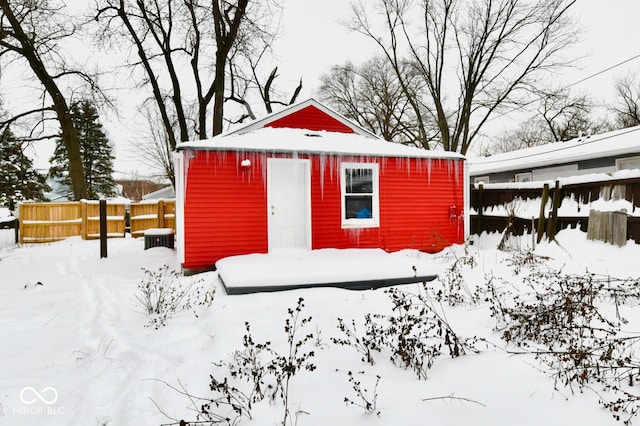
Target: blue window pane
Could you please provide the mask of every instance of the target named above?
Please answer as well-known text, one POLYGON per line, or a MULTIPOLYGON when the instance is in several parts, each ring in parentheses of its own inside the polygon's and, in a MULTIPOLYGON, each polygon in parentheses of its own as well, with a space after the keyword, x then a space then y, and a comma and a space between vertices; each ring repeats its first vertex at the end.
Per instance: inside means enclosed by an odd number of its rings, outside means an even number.
POLYGON ((372 196, 347 196, 345 199, 345 219, 372 219, 372 196))

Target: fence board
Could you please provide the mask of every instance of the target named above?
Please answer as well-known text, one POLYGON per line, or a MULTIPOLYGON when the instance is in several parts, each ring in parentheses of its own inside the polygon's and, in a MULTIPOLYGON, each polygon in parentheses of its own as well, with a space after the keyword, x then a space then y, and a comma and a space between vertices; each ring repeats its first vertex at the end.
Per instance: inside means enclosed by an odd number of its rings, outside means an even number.
POLYGON ((144 231, 151 228, 170 228, 176 231, 175 220, 175 200, 159 200, 151 202, 149 201, 138 203, 132 203, 130 206, 130 232, 133 237, 140 237, 144 235, 144 231))
POLYGON ((74 202, 67 203, 24 203, 19 205, 20 231, 20 243, 43 242, 51 242, 61 240, 71 236, 80 235, 82 226, 82 221, 80 209, 80 203, 74 202))

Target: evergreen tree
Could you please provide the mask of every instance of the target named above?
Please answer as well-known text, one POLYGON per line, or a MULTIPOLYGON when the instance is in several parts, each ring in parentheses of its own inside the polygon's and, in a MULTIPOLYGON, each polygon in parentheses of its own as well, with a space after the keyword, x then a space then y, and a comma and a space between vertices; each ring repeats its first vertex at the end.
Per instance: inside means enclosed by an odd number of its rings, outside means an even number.
POLYGON ((22 144, 16 139, 10 129, 6 129, 0 136, 0 205, 8 206, 11 209, 15 209, 19 202, 29 200, 36 201, 40 201, 44 199, 43 192, 49 190, 46 180, 46 176, 39 173, 34 169, 32 160, 24 153, 22 144))
MULTIPOLYGON (((95 199, 101 196, 115 196, 115 182, 113 178, 113 168, 114 158, 111 145, 99 122, 97 110, 86 100, 74 102, 71 107, 72 118, 77 130, 86 185, 89 198, 95 199)), ((50 176, 58 178, 63 183, 69 186, 69 193, 71 196, 71 181, 68 175, 68 161, 65 146, 61 140, 57 140, 55 149, 51 159, 50 176)))

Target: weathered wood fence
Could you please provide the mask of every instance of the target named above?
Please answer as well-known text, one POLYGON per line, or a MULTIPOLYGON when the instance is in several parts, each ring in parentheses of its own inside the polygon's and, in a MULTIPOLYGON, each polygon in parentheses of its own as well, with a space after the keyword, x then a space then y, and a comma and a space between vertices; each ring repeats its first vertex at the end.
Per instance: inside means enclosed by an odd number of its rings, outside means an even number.
POLYGON ((539 242, 545 236, 552 241, 558 231, 570 227, 578 227, 592 238, 618 243, 622 240, 634 239, 640 245, 640 215, 634 214, 640 205, 640 178, 633 178, 577 183, 564 183, 557 181, 553 184, 542 184, 528 183, 524 185, 514 184, 501 184, 473 185, 470 194, 470 207, 476 212, 470 216, 470 232, 475 235, 484 232, 502 232, 510 225, 513 235, 521 235, 535 231, 539 242), (617 213, 615 219, 612 212, 578 212, 574 215, 562 215, 559 211, 563 201, 572 197, 583 206, 599 199, 608 200, 627 200, 631 206, 631 211, 617 213), (540 202, 538 214, 527 217, 509 216, 508 214, 492 215, 486 212, 494 207, 508 208, 511 203, 516 203, 520 200, 539 200, 540 202), (621 235, 623 226, 627 231, 621 235))
MULTIPOLYGON (((72 236, 80 236, 84 239, 96 239, 100 237, 100 223, 99 200, 83 200, 78 202, 42 203, 24 203, 19 205, 19 225, 20 243, 41 243, 57 241, 72 236)), ((108 238, 126 237, 127 224, 129 220, 131 235, 135 237, 143 235, 145 230, 151 228, 167 227, 175 229, 175 200, 161 200, 152 202, 130 203, 130 213, 127 215, 127 204, 117 201, 107 201, 107 234, 108 238)))

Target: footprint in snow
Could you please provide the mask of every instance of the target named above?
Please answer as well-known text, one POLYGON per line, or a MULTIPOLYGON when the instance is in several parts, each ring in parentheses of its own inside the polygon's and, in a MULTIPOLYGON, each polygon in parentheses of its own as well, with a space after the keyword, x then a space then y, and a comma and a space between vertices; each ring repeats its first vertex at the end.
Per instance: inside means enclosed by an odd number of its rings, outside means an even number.
POLYGON ((29 281, 25 283, 24 289, 36 288, 44 285, 43 283, 39 281, 35 282, 31 281, 29 281))

